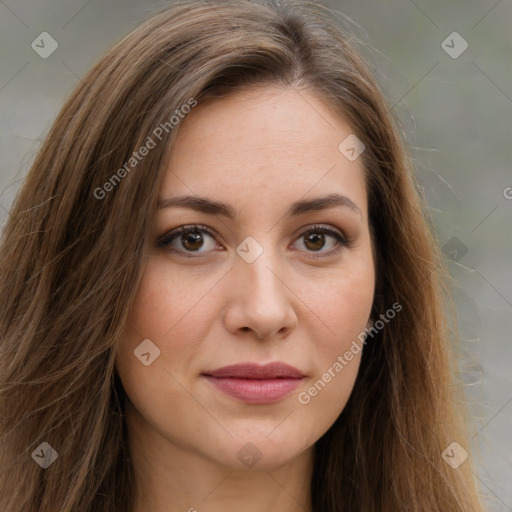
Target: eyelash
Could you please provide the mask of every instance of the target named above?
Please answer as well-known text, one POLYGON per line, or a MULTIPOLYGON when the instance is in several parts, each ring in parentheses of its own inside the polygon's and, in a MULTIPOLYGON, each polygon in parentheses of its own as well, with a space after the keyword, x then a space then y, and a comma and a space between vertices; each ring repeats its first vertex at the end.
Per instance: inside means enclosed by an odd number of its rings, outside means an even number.
MULTIPOLYGON (((205 253, 197 253, 197 256, 190 252, 184 252, 174 249, 170 245, 176 238, 184 233, 195 231, 205 232, 215 239, 215 234, 211 229, 206 226, 200 225, 183 225, 165 234, 159 238, 157 242, 158 246, 167 250, 185 257, 194 258, 200 257, 205 253)), ((297 237, 297 240, 309 233, 317 233, 328 234, 336 239, 338 246, 334 249, 332 249, 326 253, 322 253, 316 254, 309 252, 307 257, 314 259, 333 256, 339 253, 343 248, 347 248, 351 246, 351 241, 337 231, 326 225, 317 224, 310 227, 300 233, 297 237)))

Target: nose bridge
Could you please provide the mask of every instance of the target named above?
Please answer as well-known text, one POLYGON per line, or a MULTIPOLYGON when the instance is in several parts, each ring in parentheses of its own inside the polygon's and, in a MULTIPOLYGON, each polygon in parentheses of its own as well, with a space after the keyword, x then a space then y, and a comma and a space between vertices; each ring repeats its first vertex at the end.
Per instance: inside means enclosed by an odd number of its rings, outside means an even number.
POLYGON ((271 236, 266 236, 265 243, 261 244, 254 239, 245 239, 237 248, 237 256, 233 270, 233 280, 230 284, 231 289, 228 293, 230 300, 229 312, 227 317, 230 330, 251 328, 262 338, 281 331, 285 327, 290 327, 295 323, 293 310, 290 300, 290 292, 282 275, 285 267, 279 260, 279 251, 272 245, 271 236))
POLYGON ((236 264, 237 266, 237 273, 243 281, 245 286, 242 286, 248 296, 260 301, 264 304, 282 300, 284 292, 282 279, 279 275, 282 265, 279 264, 277 250, 271 246, 271 237, 267 237, 266 247, 264 247, 255 240, 247 240, 240 245, 237 251, 240 257, 236 264), (250 252, 244 253, 244 252, 248 248, 250 252))

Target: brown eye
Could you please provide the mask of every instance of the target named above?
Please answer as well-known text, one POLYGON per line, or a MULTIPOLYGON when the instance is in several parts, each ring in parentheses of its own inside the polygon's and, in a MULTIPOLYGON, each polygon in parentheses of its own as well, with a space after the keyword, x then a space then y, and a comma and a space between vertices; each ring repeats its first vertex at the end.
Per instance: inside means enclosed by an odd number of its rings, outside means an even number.
POLYGON ((158 245, 171 251, 187 256, 203 255, 216 247, 216 245, 213 233, 207 228, 203 226, 182 226, 166 234, 158 240, 158 245), (205 247, 205 250, 199 250, 205 247))
POLYGON ((190 231, 182 235, 180 240, 183 246, 188 250, 194 251, 200 248, 203 244, 203 235, 198 231, 190 231))
POLYGON ((309 233, 304 236, 305 244, 309 249, 316 251, 320 249, 324 246, 325 242, 325 238, 324 234, 319 234, 312 232, 314 233, 309 233))
POLYGON ((341 248, 350 246, 350 242, 338 231, 328 226, 318 225, 310 228, 300 234, 298 240, 303 242, 304 250, 308 257, 324 257, 332 256, 338 253, 341 248), (329 249, 329 239, 333 240, 331 241, 329 249), (327 246, 327 250, 322 250, 327 246))

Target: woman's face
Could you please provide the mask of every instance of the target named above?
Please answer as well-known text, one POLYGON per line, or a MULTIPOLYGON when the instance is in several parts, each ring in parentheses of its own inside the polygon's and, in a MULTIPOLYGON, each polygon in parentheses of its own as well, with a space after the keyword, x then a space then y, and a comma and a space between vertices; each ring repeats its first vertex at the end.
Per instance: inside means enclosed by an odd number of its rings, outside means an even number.
POLYGON ((294 460, 308 451, 340 415, 353 388, 361 358, 359 335, 367 326, 373 299, 375 281, 362 159, 343 142, 351 133, 351 128, 310 92, 273 87, 249 90, 196 106, 181 123, 175 148, 159 197, 160 206, 155 215, 152 248, 117 357, 117 367, 125 390, 131 402, 129 418, 138 438, 167 456, 187 454, 233 468, 256 467, 266 469, 294 460), (181 226, 187 226, 187 233, 172 232, 181 226), (331 202, 322 201, 332 194, 331 202))

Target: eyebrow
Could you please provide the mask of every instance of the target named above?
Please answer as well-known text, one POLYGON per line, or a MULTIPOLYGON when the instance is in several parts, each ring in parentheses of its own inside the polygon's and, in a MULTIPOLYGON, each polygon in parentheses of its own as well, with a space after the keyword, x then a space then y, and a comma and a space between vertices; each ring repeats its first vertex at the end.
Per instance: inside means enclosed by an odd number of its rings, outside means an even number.
MULTIPOLYGON (((203 197, 188 195, 183 195, 160 200, 157 205, 158 209, 173 207, 178 207, 187 208, 199 212, 212 215, 219 215, 224 216, 230 219, 234 219, 237 214, 236 210, 230 205, 226 203, 220 202, 203 197)), ((295 216, 314 211, 319 211, 336 207, 346 207, 363 217, 361 210, 352 200, 343 195, 334 193, 328 195, 307 200, 300 200, 292 203, 286 215, 287 217, 295 216)))

